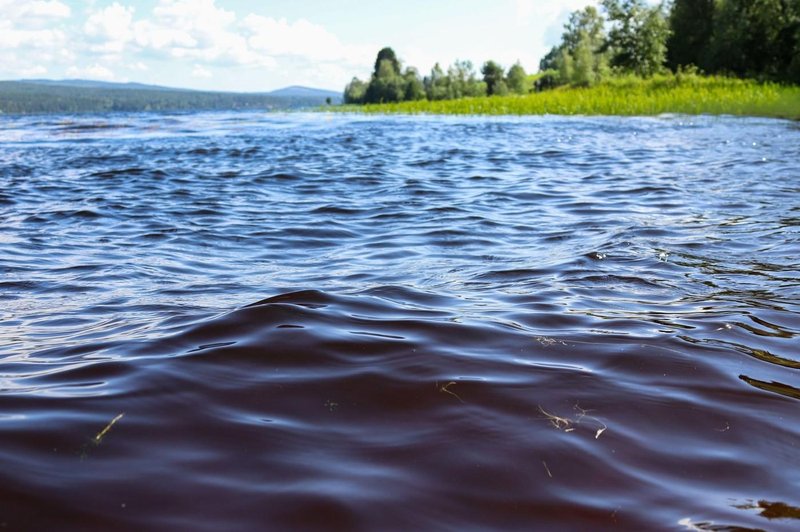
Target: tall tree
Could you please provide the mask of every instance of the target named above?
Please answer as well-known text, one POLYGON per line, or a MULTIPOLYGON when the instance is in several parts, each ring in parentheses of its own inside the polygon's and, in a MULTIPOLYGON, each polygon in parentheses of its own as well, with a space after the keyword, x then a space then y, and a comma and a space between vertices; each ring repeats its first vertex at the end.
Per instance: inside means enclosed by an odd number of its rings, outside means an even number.
POLYGON ((577 85, 591 85, 601 80, 608 72, 608 52, 604 50, 606 38, 604 28, 605 21, 595 7, 589 6, 581 10, 573 12, 564 27, 564 31, 558 53, 552 61, 553 65, 559 72, 559 78, 562 83, 571 83, 577 85))
POLYGON ((504 78, 504 68, 494 61, 488 60, 482 67, 481 72, 483 75, 483 79, 487 87, 487 93, 489 96, 494 95, 502 95, 507 94, 508 88, 504 78))
POLYGON ((476 76, 473 63, 469 61, 464 61, 456 60, 448 69, 447 75, 450 80, 451 98, 471 97, 476 96, 485 95, 485 89, 476 76))
POLYGON ((450 82, 449 77, 444 73, 438 61, 431 70, 430 75, 424 79, 424 87, 428 100, 434 101, 439 100, 444 100, 449 98, 449 88, 450 82))
POLYGON ((344 93, 344 102, 348 104, 359 104, 364 103, 364 101, 367 89, 367 84, 356 77, 355 76, 346 87, 344 93))
POLYGON ((403 75, 403 79, 405 84, 404 95, 404 100, 411 101, 426 99, 426 94, 424 86, 417 69, 413 67, 407 67, 403 75))
POLYGON ((711 40, 714 24, 714 16, 716 4, 715 0, 674 0, 669 15, 669 24, 671 33, 667 41, 667 64, 673 71, 679 67, 693 65, 704 69, 708 67, 708 45, 711 40))
POLYGON ((367 103, 381 103, 398 102, 404 99, 406 90, 405 81, 401 75, 395 70, 395 66, 390 59, 385 59, 380 61, 377 72, 373 76, 367 88, 364 101, 367 103))
POLYGON ((601 0, 611 26, 607 42, 608 48, 611 52, 611 64, 623 70, 642 76, 650 76, 662 69, 666 59, 666 42, 670 32, 662 5, 651 7, 646 4, 644 0, 601 0))
POLYGON ((796 61, 797 44, 800 30, 800 0, 726 0, 720 2, 714 21, 714 32, 710 47, 711 65, 715 70, 732 73, 741 76, 749 76, 776 79, 786 79, 791 77, 792 64, 796 61))
POLYGON ((389 61, 391 65, 391 68, 395 74, 400 75, 401 71, 400 63, 394 51, 391 47, 385 47, 378 52, 374 66, 373 75, 377 77, 382 61, 389 61))
POLYGON ((506 77, 506 83, 510 92, 518 94, 525 94, 528 92, 527 79, 527 74, 519 62, 516 62, 509 70, 506 77))

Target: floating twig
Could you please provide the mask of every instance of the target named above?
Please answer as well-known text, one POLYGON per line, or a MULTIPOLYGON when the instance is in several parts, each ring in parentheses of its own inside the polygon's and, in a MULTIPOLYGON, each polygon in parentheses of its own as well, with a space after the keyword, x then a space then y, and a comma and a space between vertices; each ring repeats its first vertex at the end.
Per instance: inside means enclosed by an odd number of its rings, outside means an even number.
POLYGON ((443 385, 439 387, 439 391, 442 392, 449 394, 457 398, 461 403, 465 403, 461 397, 458 394, 448 389, 452 386, 457 384, 459 383, 455 381, 451 381, 444 385, 443 385))
POLYGON ((553 476, 547 465, 545 461, 543 460, 542 462, 545 469, 547 473, 550 478, 553 478, 553 476))
POLYGON ((553 427, 564 432, 571 432, 576 430, 576 425, 580 425, 585 419, 591 420, 600 425, 595 432, 595 439, 598 439, 608 428, 606 424, 596 417, 586 415, 593 410, 582 409, 576 402, 574 408, 578 413, 574 419, 560 416, 548 412, 539 406, 539 411, 543 414, 553 427))
POLYGON ((110 430, 126 413, 122 412, 115 417, 93 438, 93 442, 95 445, 99 445, 102 439, 110 430))

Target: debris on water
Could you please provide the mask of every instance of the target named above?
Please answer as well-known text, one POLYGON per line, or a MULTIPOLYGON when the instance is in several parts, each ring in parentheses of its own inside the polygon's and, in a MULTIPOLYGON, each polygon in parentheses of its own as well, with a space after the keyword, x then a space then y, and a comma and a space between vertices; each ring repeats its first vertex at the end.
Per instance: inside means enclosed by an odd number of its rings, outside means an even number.
POLYGON ((101 441, 110 430, 125 414, 124 411, 113 418, 93 439, 93 443, 98 446, 101 442, 101 441))
POLYGON ((461 397, 457 394, 449 389, 452 386, 459 384, 455 381, 451 381, 446 384, 441 386, 438 385, 438 381, 436 384, 440 392, 446 393, 451 395, 457 398, 461 403, 465 403, 461 397))
POLYGON ((598 424, 595 434, 595 439, 598 439, 608 428, 606 424, 596 417, 586 415, 592 411, 581 408, 576 402, 574 409, 578 414, 574 417, 564 417, 556 415, 546 411, 542 406, 538 406, 540 411, 550 423, 555 428, 564 432, 572 432, 576 430, 576 427, 586 420, 590 420, 598 424))

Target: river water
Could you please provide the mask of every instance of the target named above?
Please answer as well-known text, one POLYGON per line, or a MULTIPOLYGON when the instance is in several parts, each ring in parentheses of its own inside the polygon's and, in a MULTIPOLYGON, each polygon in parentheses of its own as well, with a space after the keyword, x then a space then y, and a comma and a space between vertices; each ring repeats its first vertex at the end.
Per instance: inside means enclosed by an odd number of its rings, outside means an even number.
POLYGON ((10 530, 604 530, 714 530, 741 529, 797 530, 800 519, 800 126, 788 121, 721 117, 593 118, 455 118, 219 113, 215 114, 0 118, 0 526, 10 530))

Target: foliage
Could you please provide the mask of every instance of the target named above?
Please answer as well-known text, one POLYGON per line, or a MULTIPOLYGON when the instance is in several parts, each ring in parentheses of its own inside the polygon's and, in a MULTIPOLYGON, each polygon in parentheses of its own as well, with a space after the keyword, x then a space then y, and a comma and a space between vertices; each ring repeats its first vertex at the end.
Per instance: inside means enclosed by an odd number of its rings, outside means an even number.
POLYGON ((354 77, 345 89, 345 103, 352 104, 377 103, 387 103, 422 99, 437 100, 453 99, 471 96, 486 95, 486 84, 478 80, 472 63, 468 61, 457 61, 445 72, 438 62, 432 69, 430 74, 423 79, 416 68, 408 67, 401 73, 401 63, 392 49, 387 47, 382 49, 376 58, 375 69, 369 81, 365 83, 354 77))
POLYGON ((355 104, 364 103, 367 89, 367 84, 356 77, 355 76, 346 87, 344 93, 344 103, 349 104, 355 104))
POLYGON ((792 65, 800 56, 800 0, 725 0, 718 4, 715 12, 708 53, 709 59, 706 66, 712 71, 720 71, 729 72, 737 75, 800 82, 792 73, 792 65))
POLYGON ((625 72, 630 72, 643 77, 651 76, 661 71, 666 61, 667 51, 666 43, 670 30, 661 5, 650 7, 642 0, 603 0, 602 4, 607 14, 611 26, 605 47, 611 52, 611 64, 625 72))
POLYGON ((609 53, 604 50, 606 40, 604 27, 605 21, 595 7, 589 6, 582 10, 576 11, 571 14, 564 31, 561 44, 556 48, 543 60, 542 65, 558 71, 555 81, 559 84, 570 84, 578 86, 591 86, 601 81, 609 72, 609 53))
POLYGON ((674 70, 681 66, 693 64, 707 72, 732 74, 737 76, 800 83, 800 0, 675 0, 670 11, 670 23, 673 34, 668 42, 669 67, 674 70))
POLYGON ((508 94, 508 87, 504 78, 504 68, 494 61, 490 60, 485 62, 481 69, 483 80, 486 84, 487 92, 487 96, 508 94))
POLYGON ((409 101, 413 101, 423 99, 425 99, 426 95, 425 88, 417 70, 413 67, 407 67, 403 75, 404 85, 404 100, 409 101))
POLYGON ((392 72, 398 75, 400 74, 401 68, 400 63, 393 49, 389 47, 385 47, 379 51, 377 55, 373 71, 373 76, 378 76, 383 62, 388 61, 390 65, 389 67, 392 72))
POLYGON ((430 101, 442 101, 486 95, 497 96, 550 90, 561 85, 587 88, 611 83, 617 78, 631 75, 646 78, 664 74, 666 66, 680 77, 701 71, 712 74, 800 84, 800 0, 667 0, 655 6, 647 0, 601 0, 602 12, 592 6, 573 12, 564 27, 561 42, 550 50, 540 62, 540 74, 534 79, 529 78, 518 62, 505 73, 503 67, 494 61, 486 61, 481 69, 482 82, 478 79, 470 62, 458 61, 445 70, 437 63, 423 81, 413 68, 400 75, 400 62, 390 47, 379 51, 371 81, 366 85, 355 79, 346 87, 345 98, 348 103, 397 102, 424 98, 430 101))
POLYGON ((486 87, 484 83, 478 79, 472 62, 458 60, 448 68, 448 75, 452 89, 450 94, 452 98, 457 98, 475 96, 482 96, 486 94, 486 87))
POLYGON ((440 100, 449 99, 450 81, 438 63, 436 63, 431 71, 430 76, 426 77, 424 81, 424 86, 427 98, 430 100, 440 100))
POLYGON ((506 77, 506 83, 510 92, 517 94, 525 94, 529 92, 527 80, 527 74, 519 62, 516 62, 509 70, 506 77))
POLYGON ((367 103, 396 102, 403 101, 405 94, 405 79, 400 75, 399 64, 396 60, 388 59, 382 59, 377 63, 377 67, 367 88, 364 100, 367 103))
POLYGON ((325 97, 285 97, 266 94, 252 94, 155 89, 104 88, 55 85, 10 81, 0 81, 0 114, 79 113, 188 111, 205 110, 273 110, 317 106, 325 102, 325 97))
POLYGON ((345 106, 335 108, 342 111, 356 110, 371 113, 485 114, 644 115, 657 115, 665 113, 746 115, 800 119, 800 88, 733 78, 703 76, 683 72, 679 74, 659 74, 647 79, 642 79, 633 75, 614 77, 593 87, 579 88, 564 87, 523 96, 513 95, 489 98, 465 98, 458 100, 405 102, 387 105, 369 105, 356 108, 345 106))
POLYGON ((669 22, 671 33, 667 41, 667 64, 674 71, 680 66, 694 65, 698 67, 706 65, 706 60, 704 56, 711 37, 714 19, 715 0, 674 0, 669 16, 669 22))

